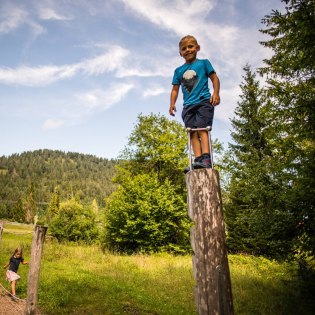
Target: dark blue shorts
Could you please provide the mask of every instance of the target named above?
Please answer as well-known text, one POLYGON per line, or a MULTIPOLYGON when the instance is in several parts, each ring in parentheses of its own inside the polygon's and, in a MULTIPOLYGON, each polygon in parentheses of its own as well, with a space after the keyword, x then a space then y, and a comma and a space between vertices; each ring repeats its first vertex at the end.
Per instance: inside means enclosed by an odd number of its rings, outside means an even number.
POLYGON ((209 101, 207 101, 195 105, 191 105, 185 106, 183 108, 182 114, 182 118, 186 128, 190 127, 191 128, 205 128, 208 126, 212 126, 214 114, 214 106, 211 105, 209 101))

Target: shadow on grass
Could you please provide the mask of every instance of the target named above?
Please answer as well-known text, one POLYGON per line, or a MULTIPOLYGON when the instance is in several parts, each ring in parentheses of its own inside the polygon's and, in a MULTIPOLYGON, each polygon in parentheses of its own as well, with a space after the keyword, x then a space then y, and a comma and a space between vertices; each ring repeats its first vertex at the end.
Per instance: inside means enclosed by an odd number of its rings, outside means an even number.
POLYGON ((149 307, 151 306, 145 306, 145 298, 143 303, 139 303, 139 299, 135 297, 140 292, 134 292, 122 281, 115 281, 111 278, 92 275, 86 272, 80 272, 79 278, 75 279, 70 279, 61 275, 58 280, 48 283, 41 284, 40 294, 42 298, 41 308, 45 314, 50 315, 72 314, 81 315, 85 314, 102 315, 126 314, 135 315, 160 315, 149 307))
POLYGON ((235 282, 233 292, 235 315, 276 315, 308 315, 315 314, 315 279, 314 275, 310 275, 306 278, 303 279, 297 275, 295 275, 292 280, 279 280, 275 281, 273 278, 265 279, 257 279, 256 277, 238 276, 237 284, 235 282))

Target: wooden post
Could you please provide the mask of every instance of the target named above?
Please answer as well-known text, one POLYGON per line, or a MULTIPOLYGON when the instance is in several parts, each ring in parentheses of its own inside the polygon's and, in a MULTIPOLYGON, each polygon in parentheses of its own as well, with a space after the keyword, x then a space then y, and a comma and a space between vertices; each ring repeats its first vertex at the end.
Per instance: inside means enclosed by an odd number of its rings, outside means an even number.
POLYGON ((0 244, 2 240, 2 235, 4 228, 4 221, 0 221, 0 244))
POLYGON ((40 266, 43 247, 45 236, 47 229, 47 227, 36 225, 34 231, 32 242, 31 252, 30 267, 28 277, 27 298, 25 311, 25 315, 31 315, 36 314, 36 306, 38 298, 38 288, 39 282, 40 266))
POLYGON ((194 254, 193 257, 193 271, 196 282, 195 291, 195 302, 199 315, 234 315, 230 275, 225 240, 225 231, 223 219, 222 203, 218 172, 213 169, 197 169, 186 174, 186 181, 188 192, 188 209, 189 215, 194 224, 191 231, 191 243, 194 254))

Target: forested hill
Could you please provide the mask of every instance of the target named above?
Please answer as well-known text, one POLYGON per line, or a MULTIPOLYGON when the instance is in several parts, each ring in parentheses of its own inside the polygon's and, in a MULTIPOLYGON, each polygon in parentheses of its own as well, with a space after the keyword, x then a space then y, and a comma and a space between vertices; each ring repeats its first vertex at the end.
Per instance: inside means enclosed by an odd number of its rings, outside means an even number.
POLYGON ((114 174, 116 161, 83 154, 70 152, 66 153, 61 151, 44 149, 20 154, 14 154, 8 157, 4 156, 0 156, 0 210, 15 203, 19 200, 25 198, 32 190, 35 197, 35 203, 44 205, 49 203, 52 193, 57 190, 60 195, 60 200, 67 199, 70 195, 79 198, 82 202, 91 203, 95 198, 99 205, 104 204, 104 198, 110 194, 114 189, 112 178, 114 174))

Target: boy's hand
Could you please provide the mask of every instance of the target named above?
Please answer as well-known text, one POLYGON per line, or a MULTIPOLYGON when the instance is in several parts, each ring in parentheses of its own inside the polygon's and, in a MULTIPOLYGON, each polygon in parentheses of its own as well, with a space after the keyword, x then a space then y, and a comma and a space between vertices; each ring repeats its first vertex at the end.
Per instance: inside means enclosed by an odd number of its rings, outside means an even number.
POLYGON ((210 104, 214 106, 215 106, 220 104, 220 96, 217 94, 213 93, 210 99, 210 104))
POLYGON ((177 110, 176 111, 176 107, 174 104, 173 106, 171 105, 169 109, 169 113, 171 116, 175 116, 175 114, 177 110))

